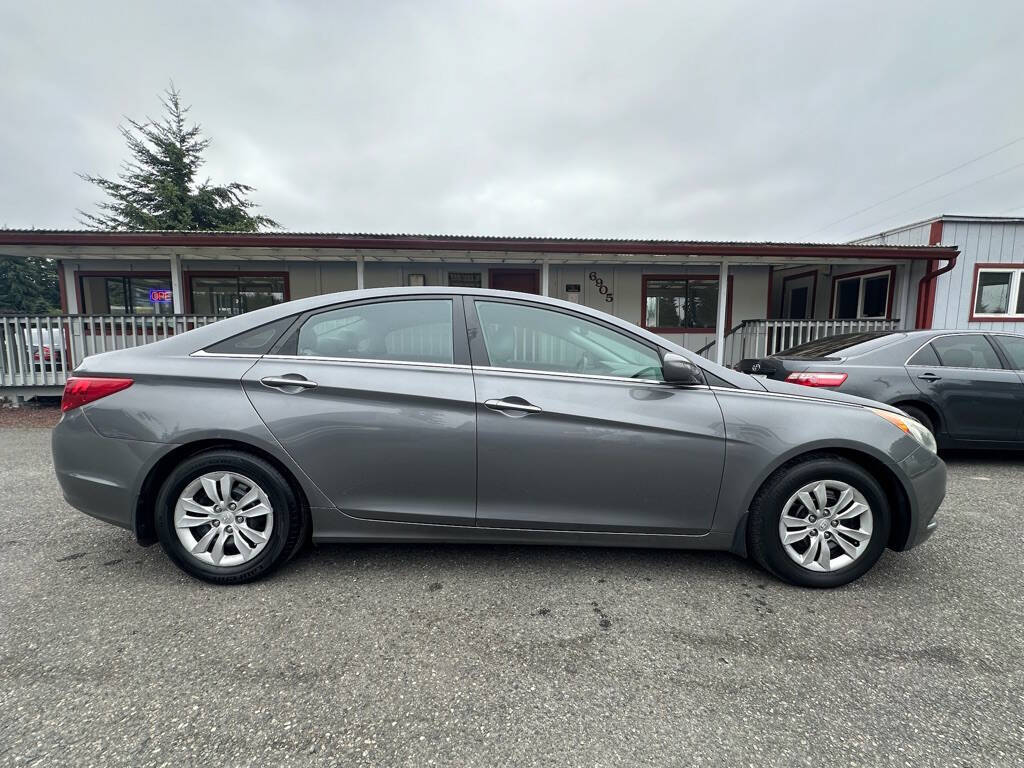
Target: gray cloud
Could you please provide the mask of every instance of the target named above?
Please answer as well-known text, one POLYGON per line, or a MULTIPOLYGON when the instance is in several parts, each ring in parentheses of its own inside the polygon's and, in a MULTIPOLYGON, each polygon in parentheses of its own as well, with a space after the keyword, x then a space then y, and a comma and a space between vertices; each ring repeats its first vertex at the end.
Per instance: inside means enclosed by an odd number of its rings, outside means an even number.
POLYGON ((76 226, 75 208, 89 208, 98 196, 74 171, 113 174, 125 152, 116 128, 124 115, 158 114, 157 94, 172 77, 213 141, 206 170, 214 180, 251 183, 264 210, 291 230, 314 230, 703 238, 839 240, 943 212, 1024 214, 1024 167, 932 204, 914 206, 1024 160, 1024 142, 861 216, 819 232, 823 225, 1024 134, 1022 4, 1010 3, 922 3, 716 2, 703 5, 652 2, 128 3, 7 3, 0 13, 0 226, 76 226))

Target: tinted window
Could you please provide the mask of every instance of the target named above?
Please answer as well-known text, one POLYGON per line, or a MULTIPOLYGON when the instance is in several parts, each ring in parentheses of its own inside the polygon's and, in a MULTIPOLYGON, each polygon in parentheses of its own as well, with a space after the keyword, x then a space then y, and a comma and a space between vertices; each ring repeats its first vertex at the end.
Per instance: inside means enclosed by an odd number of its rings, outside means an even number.
POLYGON ((339 308, 312 316, 303 324, 298 333, 297 355, 305 356, 406 361, 448 364, 453 363, 452 304, 450 299, 432 299, 382 302, 339 308))
POLYGON ((939 360, 931 344, 926 344, 911 357, 907 364, 918 366, 936 366, 940 365, 939 360))
POLYGON ((998 369, 1002 367, 997 355, 988 340, 982 334, 964 334, 937 338, 931 342, 942 366, 951 367, 987 369, 998 369))
POLYGON ((287 317, 249 330, 208 347, 206 352, 221 354, 250 355, 259 355, 266 354, 284 331, 290 326, 295 317, 287 317))
POLYGON ((480 321, 490 364, 497 367, 662 380, 661 359, 655 350, 625 335, 570 314, 527 306, 496 302, 477 301, 475 305, 480 321))
POLYGON ((834 317, 838 319, 853 319, 858 317, 858 308, 860 281, 856 279, 838 281, 836 287, 836 304, 834 317))
POLYGON ((1019 336, 999 335, 995 337, 1006 355, 1009 359, 1011 367, 1017 370, 1024 370, 1024 337, 1019 336))
POLYGON ((851 356, 863 353, 885 345, 896 340, 893 332, 880 331, 875 332, 849 333, 830 336, 790 348, 776 354, 775 357, 798 358, 816 358, 832 356, 851 356))
POLYGON ((885 317, 887 308, 889 287, 889 275, 866 278, 864 282, 863 317, 885 317))

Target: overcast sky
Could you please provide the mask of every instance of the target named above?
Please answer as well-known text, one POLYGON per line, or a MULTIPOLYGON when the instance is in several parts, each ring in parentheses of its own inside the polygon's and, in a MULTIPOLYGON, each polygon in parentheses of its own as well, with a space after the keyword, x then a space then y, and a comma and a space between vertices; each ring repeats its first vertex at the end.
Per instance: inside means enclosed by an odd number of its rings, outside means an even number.
POLYGON ((1004 2, 594 2, 128 2, 0 2, 0 227, 77 227, 76 208, 90 208, 100 195, 74 172, 113 175, 126 152, 116 127, 127 116, 159 115, 158 95, 172 78, 212 142, 206 170, 214 182, 241 181, 257 187, 254 199, 287 230, 476 234, 842 241, 939 213, 1024 214, 1024 2, 1004 2), (854 218, 827 225, 1016 139, 1021 141, 854 218))

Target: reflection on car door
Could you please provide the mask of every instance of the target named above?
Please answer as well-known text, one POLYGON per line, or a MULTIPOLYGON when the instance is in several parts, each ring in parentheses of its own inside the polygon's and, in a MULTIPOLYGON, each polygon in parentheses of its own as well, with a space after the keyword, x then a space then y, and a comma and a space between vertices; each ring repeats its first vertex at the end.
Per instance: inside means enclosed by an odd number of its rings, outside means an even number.
POLYGON ((1024 414, 1024 392, 1020 377, 1013 371, 1005 370, 994 347, 983 333, 943 335, 935 338, 912 357, 907 366, 908 373, 921 392, 935 403, 941 414, 944 432, 959 440, 1015 441, 1019 432, 1024 414))
POLYGON ((523 302, 467 299, 478 413, 478 526, 702 534, 711 528, 724 462, 723 416, 713 392, 705 386, 673 387, 661 381, 659 353, 645 342, 576 315, 523 302))
POLYGON ((461 302, 433 295, 427 297, 359 303, 316 313, 302 319, 281 350, 258 361, 244 376, 243 387, 266 425, 298 464, 339 509, 353 516, 374 519, 473 525, 475 521, 475 402, 461 302))

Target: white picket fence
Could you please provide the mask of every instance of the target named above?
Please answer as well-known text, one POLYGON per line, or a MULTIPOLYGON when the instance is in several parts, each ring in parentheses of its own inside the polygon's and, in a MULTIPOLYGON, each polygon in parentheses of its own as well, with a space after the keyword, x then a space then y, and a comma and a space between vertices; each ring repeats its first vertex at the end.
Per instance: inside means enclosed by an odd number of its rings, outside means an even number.
POLYGON ((0 389, 61 387, 77 364, 88 356, 108 351, 145 345, 217 321, 220 317, 200 315, 131 316, 121 315, 68 315, 38 316, 0 315, 0 389))

